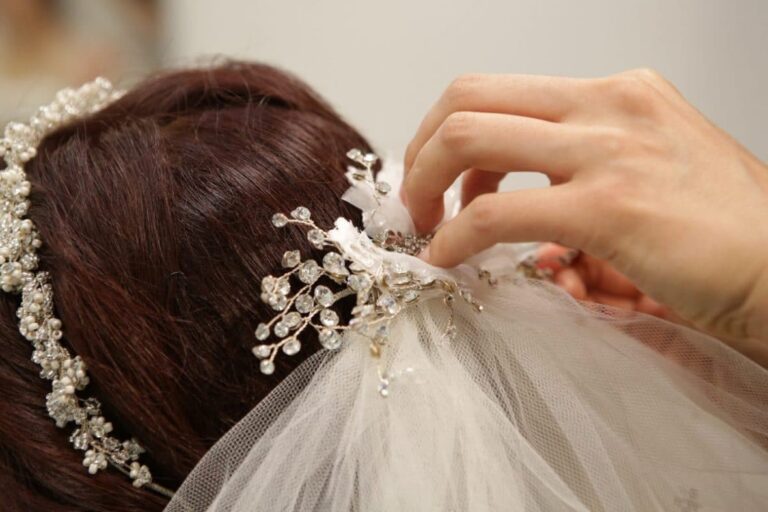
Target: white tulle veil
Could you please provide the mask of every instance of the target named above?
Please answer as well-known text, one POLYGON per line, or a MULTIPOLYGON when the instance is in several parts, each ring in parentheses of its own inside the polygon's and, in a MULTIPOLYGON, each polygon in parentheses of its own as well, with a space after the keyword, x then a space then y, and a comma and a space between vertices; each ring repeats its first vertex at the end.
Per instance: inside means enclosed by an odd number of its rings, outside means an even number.
MULTIPOLYGON (((455 340, 444 341, 448 315, 442 299, 424 299, 403 310, 392 323, 384 363, 391 379, 387 397, 378 392, 380 363, 370 357, 367 343, 350 330, 340 351, 321 351, 304 362, 216 444, 196 466, 167 508, 169 512, 226 511, 656 511, 755 511, 768 509, 768 372, 714 338, 656 318, 577 302, 552 285, 515 274, 516 264, 529 253, 530 245, 499 246, 450 271, 429 267, 415 257, 390 254, 413 268, 450 276, 469 285, 484 308, 481 314, 463 302, 454 304, 455 340), (495 288, 479 284, 475 268, 486 268, 499 279, 495 288)), ((376 209, 364 190, 353 186, 344 198, 362 209, 369 234, 387 226, 406 231, 412 229, 408 214, 396 198, 376 209)), ((399 166, 390 164, 379 176, 397 187, 399 166)), ((456 199, 447 197, 447 217, 456 212, 456 199)))

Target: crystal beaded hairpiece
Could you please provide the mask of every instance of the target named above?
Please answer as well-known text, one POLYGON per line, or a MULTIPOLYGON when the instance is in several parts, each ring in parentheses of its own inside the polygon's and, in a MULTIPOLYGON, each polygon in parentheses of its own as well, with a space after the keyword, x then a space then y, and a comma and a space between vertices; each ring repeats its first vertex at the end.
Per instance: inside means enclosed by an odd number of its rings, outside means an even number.
MULTIPOLYGON (((428 272, 411 271, 388 258, 382 258, 381 250, 416 255, 427 245, 430 237, 420 237, 385 229, 372 239, 366 233, 358 231, 348 219, 338 218, 332 231, 324 231, 315 224, 308 209, 300 205, 288 214, 276 213, 271 222, 277 229, 292 224, 307 228, 307 239, 314 248, 326 251, 321 264, 313 259, 302 260, 299 250, 290 250, 284 253, 281 264, 287 271, 279 276, 265 276, 261 282, 261 300, 279 313, 270 320, 257 326, 254 337, 262 343, 253 347, 253 353, 260 360, 260 370, 265 374, 272 374, 275 369, 274 361, 280 351, 287 355, 295 355, 301 348, 300 335, 308 328, 314 329, 322 346, 329 350, 340 349, 342 342, 342 332, 352 330, 370 341, 370 354, 379 359, 389 334, 389 324, 402 309, 424 295, 441 296, 450 313, 444 336, 451 340, 455 335, 452 304, 456 298, 461 298, 480 312, 483 308, 459 282, 428 272), (356 296, 348 325, 341 324, 339 314, 331 307, 348 296, 356 296), (294 292, 292 278, 298 281, 298 289, 294 292), (275 339, 272 343, 263 343, 273 335, 275 339), (328 285, 342 288, 335 293, 328 285)), ((369 192, 378 206, 392 188, 385 182, 375 181, 372 169, 377 160, 376 155, 353 149, 346 155, 361 167, 352 167, 348 175, 353 183, 369 187, 369 192)), ((379 367, 379 393, 385 397, 389 394, 390 377, 384 368, 379 367)), ((493 284, 489 274, 481 272, 479 277, 493 284)), ((375 210, 369 214, 375 216, 375 210)))
POLYGON ((76 394, 88 385, 85 362, 78 356, 73 356, 60 342, 62 336, 61 321, 53 315, 53 294, 48 272, 37 270, 38 262, 37 250, 42 244, 32 220, 26 217, 29 206, 30 183, 26 178, 24 164, 35 156, 37 146, 47 134, 73 120, 98 111, 122 95, 105 79, 99 78, 76 89, 63 89, 51 104, 41 107, 27 124, 15 122, 8 124, 0 143, 0 153, 7 165, 0 173, 0 286, 5 292, 23 295, 18 312, 20 333, 33 344, 32 360, 41 367, 41 377, 52 381, 52 390, 46 397, 47 412, 61 429, 73 421, 77 426, 69 438, 75 448, 85 452, 83 462, 89 473, 94 474, 110 465, 129 476, 135 487, 146 487, 170 498, 174 492, 152 482, 151 471, 137 460, 144 449, 135 439, 121 441, 112 435, 112 424, 103 417, 99 401, 94 398, 83 398, 76 394))

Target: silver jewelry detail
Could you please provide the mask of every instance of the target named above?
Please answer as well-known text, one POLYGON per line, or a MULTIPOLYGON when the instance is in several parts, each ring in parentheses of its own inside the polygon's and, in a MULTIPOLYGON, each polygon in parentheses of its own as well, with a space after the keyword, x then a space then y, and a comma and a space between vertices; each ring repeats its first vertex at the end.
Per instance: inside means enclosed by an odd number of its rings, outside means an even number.
MULTIPOLYGON (((444 336, 448 342, 455 336, 457 328, 453 320, 453 302, 458 297, 480 312, 482 307, 464 286, 453 280, 415 273, 387 260, 374 272, 365 267, 365 251, 351 254, 327 232, 316 226, 308 209, 300 206, 288 214, 278 213, 272 216, 272 224, 277 228, 296 225, 307 229, 307 238, 314 247, 326 250, 320 263, 313 259, 302 260, 298 250, 286 251, 281 264, 288 270, 280 276, 268 275, 261 280, 261 300, 279 312, 270 321, 258 324, 255 335, 259 343, 251 350, 259 360, 262 373, 269 375, 275 371, 274 361, 280 351, 288 355, 296 354, 301 348, 300 335, 310 327, 317 332, 319 342, 327 351, 341 348, 344 330, 353 330, 370 341, 370 354, 379 359, 389 336, 389 323, 404 309, 426 295, 441 295, 451 314, 444 336), (349 323, 343 324, 334 307, 341 299, 356 296, 349 323), (267 344, 269 337, 277 338, 267 344)), ((415 255, 428 244, 430 238, 406 235, 390 231, 373 241, 361 234, 369 245, 385 250, 415 255)), ((392 190, 382 182, 375 182, 372 169, 378 159, 375 155, 352 149, 346 155, 363 168, 353 170, 353 179, 365 182, 370 185, 379 205, 381 198, 392 190)), ((388 396, 391 376, 380 367, 379 376, 379 394, 384 397, 388 396)))
POLYGON ((40 377, 52 381, 52 390, 46 397, 46 407, 50 416, 61 429, 73 422, 77 427, 69 437, 74 448, 84 452, 83 464, 91 475, 111 465, 130 477, 135 488, 144 486, 166 496, 173 496, 172 491, 153 483, 149 469, 137 461, 143 449, 135 439, 121 441, 112 435, 113 425, 103 417, 99 400, 77 396, 89 382, 84 361, 59 343, 62 337, 62 321, 54 316, 53 293, 48 272, 37 270, 38 262, 37 249, 43 245, 33 221, 25 217, 29 208, 30 183, 26 177, 23 165, 36 156, 38 144, 49 133, 75 119, 98 111, 122 95, 106 79, 99 78, 76 89, 65 89, 57 93, 55 101, 37 111, 27 124, 16 122, 9 123, 0 142, 0 154, 5 160, 6 168, 0 172, 0 288, 7 293, 21 294, 21 304, 17 311, 20 332, 33 346, 32 360, 41 367, 40 377))

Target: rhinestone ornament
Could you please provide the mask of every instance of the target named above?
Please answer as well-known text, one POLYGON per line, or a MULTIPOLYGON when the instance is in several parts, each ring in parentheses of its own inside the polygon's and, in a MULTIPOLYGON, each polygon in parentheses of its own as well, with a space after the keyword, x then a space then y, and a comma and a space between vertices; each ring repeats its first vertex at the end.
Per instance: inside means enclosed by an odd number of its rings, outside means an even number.
MULTIPOLYGON (((480 311, 481 306, 462 285, 454 281, 416 274, 384 260, 382 269, 374 273, 367 271, 364 251, 354 255, 350 254, 328 233, 316 225, 308 208, 299 206, 287 214, 277 213, 272 218, 273 225, 279 229, 292 224, 307 228, 306 238, 314 249, 326 249, 319 263, 314 259, 301 260, 300 252, 296 250, 287 251, 283 256, 282 265, 286 272, 279 276, 267 276, 262 281, 262 300, 280 312, 268 322, 260 324, 255 331, 257 340, 264 342, 255 346, 253 352, 259 360, 262 373, 269 375, 275 371, 274 360, 279 352, 289 356, 298 353, 301 348, 300 336, 307 328, 314 329, 323 348, 334 351, 341 348, 344 342, 343 332, 351 328, 371 341, 371 354, 379 359, 390 334, 389 323, 408 305, 417 302, 424 293, 442 296, 451 313, 451 319, 445 333, 446 340, 455 336, 456 327, 453 322, 452 305, 456 298, 462 299, 480 311), (342 324, 336 305, 340 299, 355 296, 355 304, 348 324, 342 324), (291 279, 299 281, 297 291, 292 293, 291 279), (277 339, 268 344, 271 333, 277 339)), ((377 160, 375 155, 354 149, 346 155, 361 167, 352 171, 351 178, 369 187, 379 206, 383 197, 391 192, 389 184, 374 181, 372 169, 377 160)), ((363 244, 389 251, 417 255, 429 242, 430 238, 385 231, 382 235, 373 240, 366 237, 363 244)), ((389 396, 389 381, 382 370, 380 374, 379 393, 383 396, 389 396)))

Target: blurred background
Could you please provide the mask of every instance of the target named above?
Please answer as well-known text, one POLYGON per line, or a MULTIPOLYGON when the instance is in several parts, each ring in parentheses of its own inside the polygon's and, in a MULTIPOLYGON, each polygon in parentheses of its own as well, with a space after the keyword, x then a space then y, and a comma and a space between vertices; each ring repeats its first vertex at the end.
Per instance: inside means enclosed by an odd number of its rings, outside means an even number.
MULTIPOLYGON (((125 87, 158 68, 211 62, 217 55, 259 60, 293 71, 311 84, 382 151, 399 157, 425 112, 455 75, 468 72, 498 72, 566 75, 585 77, 605 75, 636 67, 653 67, 670 79, 692 103, 761 158, 768 161, 768 0, 449 0, 293 0, 0 0, 0 121, 25 116, 64 85, 76 85, 100 73, 125 87)), ((545 183, 540 175, 515 176, 516 186, 536 186, 545 183)))

